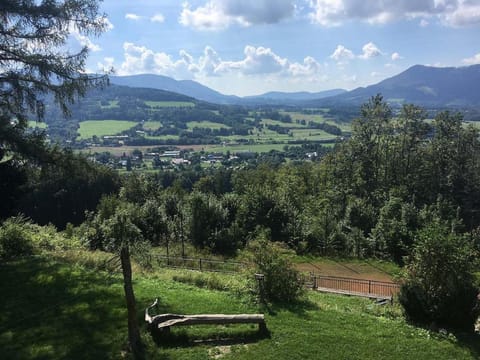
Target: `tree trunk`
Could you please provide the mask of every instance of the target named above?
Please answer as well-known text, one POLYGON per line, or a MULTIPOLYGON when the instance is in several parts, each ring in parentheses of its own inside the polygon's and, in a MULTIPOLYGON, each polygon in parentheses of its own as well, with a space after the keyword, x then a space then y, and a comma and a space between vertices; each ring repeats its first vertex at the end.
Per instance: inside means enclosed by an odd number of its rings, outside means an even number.
POLYGON ((136 303, 132 283, 132 274, 129 249, 125 244, 121 249, 120 255, 124 282, 124 287, 128 316, 128 336, 129 342, 134 359, 144 359, 144 350, 142 341, 140 335, 139 327, 136 314, 136 303))

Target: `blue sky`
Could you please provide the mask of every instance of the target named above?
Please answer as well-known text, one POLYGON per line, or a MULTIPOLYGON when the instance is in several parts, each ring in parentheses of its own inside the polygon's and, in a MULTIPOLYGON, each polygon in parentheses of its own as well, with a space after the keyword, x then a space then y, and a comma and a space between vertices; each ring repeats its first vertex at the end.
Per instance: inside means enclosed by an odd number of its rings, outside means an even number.
POLYGON ((71 41, 91 47, 87 67, 91 71, 113 67, 118 75, 153 73, 170 76, 176 79, 192 79, 227 94, 252 95, 274 90, 281 91, 318 91, 336 88, 350 89, 375 83, 400 72, 415 64, 438 66, 463 66, 480 63, 480 0, 217 0, 163 1, 143 0, 104 0, 101 7, 108 17, 110 29, 97 38, 90 38, 74 33, 71 41))

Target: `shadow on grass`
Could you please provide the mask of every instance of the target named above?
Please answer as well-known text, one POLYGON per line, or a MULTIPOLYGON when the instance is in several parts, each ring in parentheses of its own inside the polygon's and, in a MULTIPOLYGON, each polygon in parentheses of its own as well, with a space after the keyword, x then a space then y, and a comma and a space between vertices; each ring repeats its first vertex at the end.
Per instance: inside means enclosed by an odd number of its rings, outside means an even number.
POLYGON ((480 334, 476 333, 458 333, 460 334, 455 334, 459 345, 469 350, 473 358, 475 358, 480 359, 480 334))
POLYGON ((307 299, 301 299, 295 302, 287 303, 282 303, 278 302, 270 304, 265 303, 261 305, 261 310, 266 312, 272 316, 276 316, 279 311, 288 311, 295 314, 297 316, 303 318, 309 318, 308 311, 317 311, 321 309, 318 305, 307 299))
POLYGON ((188 331, 184 329, 179 330, 177 329, 171 332, 161 331, 155 331, 151 332, 152 339, 157 346, 164 348, 187 347, 203 345, 218 346, 227 346, 249 344, 257 342, 261 340, 270 338, 270 331, 248 330, 232 331, 230 327, 225 328, 218 330, 215 329, 206 331, 204 326, 202 326, 203 329, 195 331, 188 331))
POLYGON ((126 339, 124 303, 120 287, 113 287, 100 275, 43 258, 30 258, 0 265, 0 294, 0 346, 3 359, 97 359, 118 358, 119 354, 115 354, 125 343, 126 339))

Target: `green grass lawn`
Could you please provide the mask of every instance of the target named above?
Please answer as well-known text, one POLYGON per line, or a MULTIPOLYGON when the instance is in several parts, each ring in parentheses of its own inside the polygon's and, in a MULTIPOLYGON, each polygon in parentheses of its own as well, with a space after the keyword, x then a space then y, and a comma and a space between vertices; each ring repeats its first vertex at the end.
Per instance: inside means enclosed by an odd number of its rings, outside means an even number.
POLYGON ((101 102, 100 105, 102 109, 109 109, 118 108, 119 106, 119 101, 117 100, 110 100, 108 105, 101 105, 101 102))
POLYGON ((209 128, 213 130, 216 129, 222 129, 222 128, 226 129, 230 128, 229 126, 222 124, 209 121, 189 121, 191 122, 187 122, 187 125, 188 129, 192 129, 196 127, 199 128, 209 128))
POLYGON ((196 105, 192 102, 178 101, 147 101, 143 102, 148 106, 154 108, 175 107, 193 107, 196 105))
POLYGON ((131 128, 137 124, 136 122, 120 120, 90 120, 86 121, 79 122, 80 127, 78 131, 80 135, 79 139, 87 139, 92 137, 95 135, 99 137, 107 135, 115 135, 120 133, 131 128))
POLYGON ((28 127, 33 128, 45 129, 49 126, 44 122, 30 121, 28 123, 28 127))
POLYGON ((249 151, 259 153, 263 153, 271 151, 269 150, 274 150, 283 151, 286 144, 254 144, 252 145, 232 145, 220 146, 222 145, 216 146, 208 147, 208 151, 225 153, 229 151, 233 153, 241 151, 249 151))
POLYGON ((295 130, 291 130, 294 139, 299 140, 303 139, 308 140, 323 140, 334 139, 338 137, 335 135, 330 134, 322 130, 316 129, 293 129, 295 130))
POLYGON ((169 135, 151 136, 147 136, 149 135, 145 136, 146 139, 155 140, 166 140, 170 139, 177 140, 179 139, 179 136, 177 135, 169 135))
POLYGON ((307 121, 313 121, 318 123, 322 123, 325 122, 338 127, 343 131, 347 131, 347 132, 351 131, 351 126, 350 122, 334 122, 336 121, 326 119, 323 115, 319 114, 303 114, 300 112, 281 112, 284 114, 289 114, 294 122, 297 120, 301 120, 303 119, 307 121))
POLYGON ((148 130, 156 130, 162 127, 163 126, 161 122, 159 121, 145 121, 143 125, 143 129, 148 130))
MULTIPOLYGON (((406 324, 397 307, 389 305, 380 307, 365 299, 308 292, 306 299, 295 305, 275 306, 265 309, 242 297, 226 291, 211 290, 173 281, 172 276, 175 272, 165 270, 140 276, 138 270, 134 274, 134 286, 139 310, 138 318, 142 326, 142 336, 147 345, 148 359, 211 359, 220 354, 222 359, 410 359, 478 359, 480 355, 480 339, 478 335, 458 336, 437 334, 406 324), (254 325, 209 326, 192 326, 173 328, 170 336, 161 338, 156 345, 143 326, 143 309, 157 297, 159 298, 160 312, 191 314, 206 313, 265 313, 270 336, 261 335, 254 325)), ((84 258, 91 256, 85 254, 76 260, 59 260, 54 256, 45 256, 0 264, 0 308, 0 346, 2 359, 123 359, 127 335, 126 315, 121 277, 119 273, 109 276, 84 258)), ((227 281, 218 276, 217 281, 227 281)))
POLYGON ((281 127, 292 128, 304 128, 308 125, 303 125, 294 121, 290 123, 285 123, 280 121, 269 119, 262 119, 261 124, 266 125, 277 125, 281 127))

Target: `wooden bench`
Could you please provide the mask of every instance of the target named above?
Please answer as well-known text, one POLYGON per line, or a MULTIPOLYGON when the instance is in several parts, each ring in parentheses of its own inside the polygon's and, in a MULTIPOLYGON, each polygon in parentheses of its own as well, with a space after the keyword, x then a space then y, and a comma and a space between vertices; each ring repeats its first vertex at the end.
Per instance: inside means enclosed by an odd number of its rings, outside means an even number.
POLYGON ((154 307, 157 307, 158 299, 156 299, 154 303, 145 309, 145 320, 150 328, 151 331, 158 331, 169 332, 171 326, 199 325, 214 324, 218 325, 233 324, 246 324, 251 323, 259 325, 259 331, 264 332, 268 332, 263 314, 238 314, 234 315, 216 314, 187 315, 171 314, 162 314, 151 316, 148 311, 154 307))

